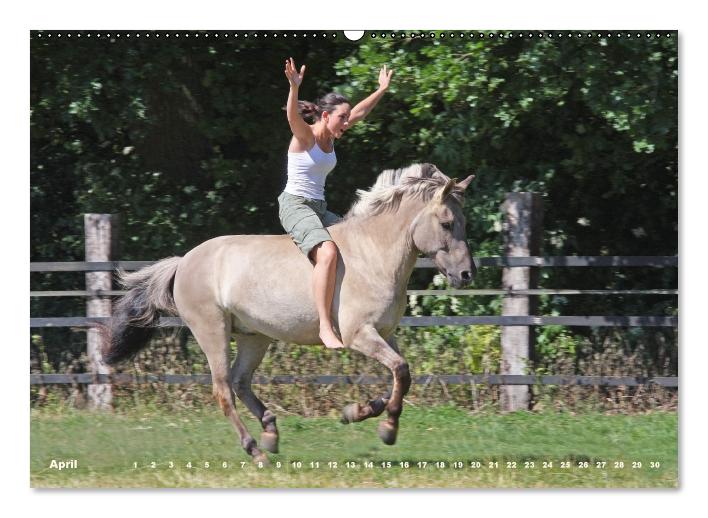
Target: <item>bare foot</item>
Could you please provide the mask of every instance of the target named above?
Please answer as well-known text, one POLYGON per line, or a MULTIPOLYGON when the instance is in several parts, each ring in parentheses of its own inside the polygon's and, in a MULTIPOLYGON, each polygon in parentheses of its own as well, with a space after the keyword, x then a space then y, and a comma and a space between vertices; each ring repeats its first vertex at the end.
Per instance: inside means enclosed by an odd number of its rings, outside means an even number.
POLYGON ((322 340, 324 345, 328 348, 334 349, 343 348, 345 347, 340 340, 334 332, 332 328, 322 328, 321 326, 319 335, 322 340))

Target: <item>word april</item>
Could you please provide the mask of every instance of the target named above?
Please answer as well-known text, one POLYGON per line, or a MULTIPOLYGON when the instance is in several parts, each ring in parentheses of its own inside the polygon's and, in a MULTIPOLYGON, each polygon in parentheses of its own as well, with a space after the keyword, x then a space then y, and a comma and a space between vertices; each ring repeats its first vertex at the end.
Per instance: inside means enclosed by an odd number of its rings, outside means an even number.
POLYGON ((66 469, 78 469, 78 460, 74 459, 65 461, 58 461, 53 458, 50 464, 49 469, 57 469, 60 471, 66 469))

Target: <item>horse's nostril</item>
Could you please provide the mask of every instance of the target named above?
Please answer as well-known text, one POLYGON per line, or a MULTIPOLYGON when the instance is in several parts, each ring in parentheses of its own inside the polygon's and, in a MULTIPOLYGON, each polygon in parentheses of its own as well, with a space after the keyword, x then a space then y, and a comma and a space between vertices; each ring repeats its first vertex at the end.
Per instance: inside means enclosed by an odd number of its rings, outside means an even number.
POLYGON ((461 275, 462 280, 467 281, 468 281, 472 280, 472 275, 470 271, 463 271, 462 270, 461 275))

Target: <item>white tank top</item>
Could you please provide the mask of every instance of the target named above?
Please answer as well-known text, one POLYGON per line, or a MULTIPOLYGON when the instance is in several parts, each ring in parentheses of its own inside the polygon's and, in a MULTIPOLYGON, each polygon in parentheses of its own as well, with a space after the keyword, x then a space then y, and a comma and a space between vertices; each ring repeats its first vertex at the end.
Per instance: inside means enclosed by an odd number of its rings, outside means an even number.
POLYGON ((327 176, 334 168, 337 162, 334 150, 330 153, 325 153, 316 142, 310 150, 302 152, 288 152, 288 161, 287 165, 288 179, 285 189, 287 193, 312 199, 324 200, 324 188, 327 176))

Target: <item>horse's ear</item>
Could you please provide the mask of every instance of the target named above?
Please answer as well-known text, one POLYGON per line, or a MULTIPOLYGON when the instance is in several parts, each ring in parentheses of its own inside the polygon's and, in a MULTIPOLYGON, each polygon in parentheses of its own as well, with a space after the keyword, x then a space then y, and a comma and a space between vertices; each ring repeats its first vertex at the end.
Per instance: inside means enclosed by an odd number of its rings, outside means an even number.
POLYGON ((469 175, 466 179, 461 182, 457 183, 457 187, 461 188, 462 190, 466 190, 469 185, 471 182, 475 177, 475 175, 471 174, 473 175, 469 175))
POLYGON ((449 194, 450 194, 457 184, 457 179, 450 179, 443 188, 439 191, 435 197, 435 201, 438 203, 442 203, 449 194))

